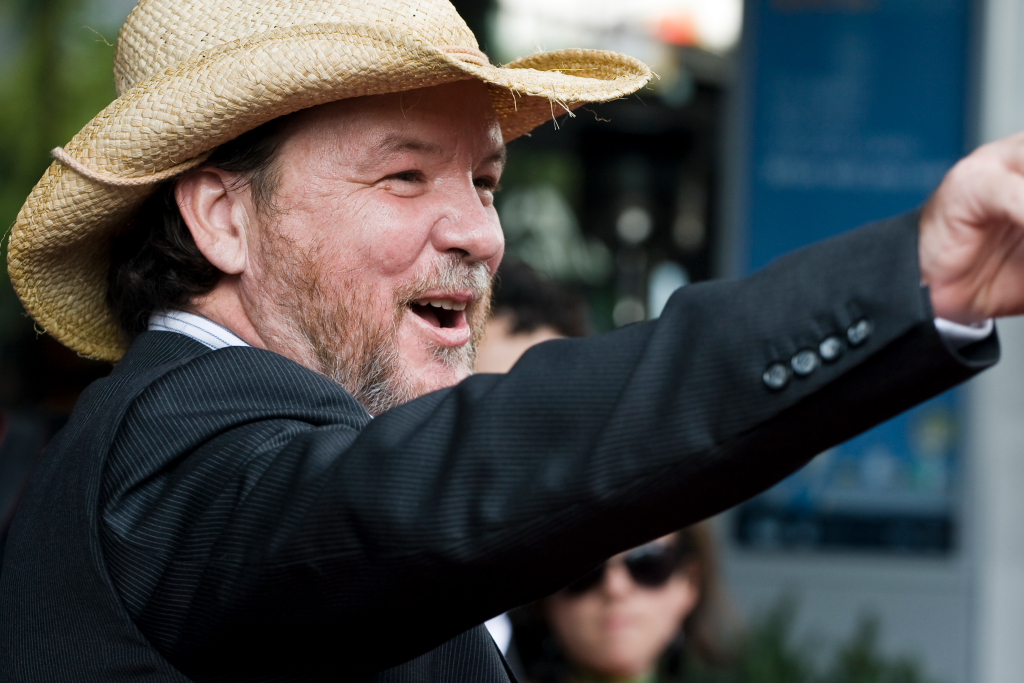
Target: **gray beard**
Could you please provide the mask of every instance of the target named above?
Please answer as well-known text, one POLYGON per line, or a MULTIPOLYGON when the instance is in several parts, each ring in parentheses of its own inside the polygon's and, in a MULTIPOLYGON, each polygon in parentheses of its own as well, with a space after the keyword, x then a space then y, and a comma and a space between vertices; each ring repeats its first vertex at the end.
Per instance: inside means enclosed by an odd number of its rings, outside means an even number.
MULTIPOLYGON (((311 255, 284 257, 279 248, 272 248, 262 253, 270 258, 262 258, 265 278, 263 301, 272 302, 303 344, 316 365, 313 369, 343 387, 359 401, 371 415, 377 415, 426 393, 432 388, 405 368, 398 346, 398 329, 409 304, 426 291, 473 290, 476 299, 465 311, 471 331, 470 341, 462 347, 435 347, 432 351, 434 359, 450 368, 471 371, 475 362, 477 348, 489 310, 491 278, 485 263, 467 265, 456 255, 447 255, 438 260, 429 272, 406 284, 392 295, 393 315, 388 323, 382 324, 371 315, 373 292, 354 277, 331 278, 323 266, 324 260, 311 255)), ((275 240, 272 246, 290 251, 293 245, 275 240)))

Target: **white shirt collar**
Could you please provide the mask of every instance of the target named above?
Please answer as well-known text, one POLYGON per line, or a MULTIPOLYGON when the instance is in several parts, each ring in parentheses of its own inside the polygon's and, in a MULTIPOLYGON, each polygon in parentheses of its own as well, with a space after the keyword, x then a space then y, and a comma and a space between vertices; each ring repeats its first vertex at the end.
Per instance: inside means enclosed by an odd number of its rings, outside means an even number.
MULTIPOLYGON (((182 334, 214 350, 230 347, 247 347, 251 346, 239 337, 225 328, 204 317, 183 311, 172 310, 155 312, 150 316, 147 329, 151 331, 161 331, 182 334)), ((368 412, 368 417, 373 418, 368 412)))
POLYGON ((183 311, 172 310, 155 312, 150 317, 148 323, 148 330, 172 332, 184 335, 214 350, 235 346, 245 347, 250 345, 233 333, 221 326, 204 317, 183 311))

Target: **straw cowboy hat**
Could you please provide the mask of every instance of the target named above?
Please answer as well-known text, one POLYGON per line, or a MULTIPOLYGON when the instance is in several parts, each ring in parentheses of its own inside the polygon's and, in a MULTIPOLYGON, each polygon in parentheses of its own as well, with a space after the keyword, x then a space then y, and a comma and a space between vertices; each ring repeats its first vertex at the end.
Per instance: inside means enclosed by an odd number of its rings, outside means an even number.
POLYGON ((304 108, 345 98, 390 93, 475 77, 488 84, 506 142, 584 103, 609 101, 632 93, 650 80, 650 69, 634 58, 606 51, 572 49, 531 55, 501 67, 492 65, 463 20, 447 0, 141 0, 120 31, 114 69, 118 98, 86 125, 65 147, 54 150, 55 160, 30 194, 10 233, 8 266, 12 282, 26 309, 46 332, 84 356, 108 360, 120 359, 127 346, 106 303, 110 241, 160 183, 202 164, 216 147, 270 120, 304 108))

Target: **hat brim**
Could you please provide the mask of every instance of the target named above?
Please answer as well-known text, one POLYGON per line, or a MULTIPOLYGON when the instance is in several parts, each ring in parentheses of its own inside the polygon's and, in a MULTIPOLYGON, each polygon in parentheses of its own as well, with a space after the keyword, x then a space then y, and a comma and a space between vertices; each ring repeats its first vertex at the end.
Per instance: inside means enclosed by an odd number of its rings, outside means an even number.
POLYGON ((137 186, 122 186, 98 181, 55 162, 32 191, 11 229, 8 263, 11 280, 25 308, 47 333, 84 356, 113 361, 121 357, 127 347, 106 301, 111 240, 158 185, 145 180, 158 174, 163 178, 220 145, 272 119, 316 105, 347 98, 398 92, 475 77, 488 84, 506 142, 585 103, 610 101, 634 92, 650 81, 651 71, 640 61, 618 53, 579 49, 534 54, 501 67, 426 43, 414 34, 400 34, 360 24, 318 24, 278 30, 206 51, 130 89, 101 112, 68 143, 64 152, 97 175, 137 181, 137 186))

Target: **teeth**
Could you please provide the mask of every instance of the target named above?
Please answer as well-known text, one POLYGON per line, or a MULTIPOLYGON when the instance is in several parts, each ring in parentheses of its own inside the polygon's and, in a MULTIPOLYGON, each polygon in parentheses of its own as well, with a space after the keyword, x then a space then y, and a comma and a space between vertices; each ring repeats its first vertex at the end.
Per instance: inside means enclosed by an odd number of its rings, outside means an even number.
POLYGON ((421 305, 430 306, 447 310, 463 311, 466 307, 465 302, 457 302, 450 299, 423 299, 417 302, 421 305))

